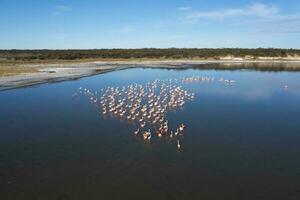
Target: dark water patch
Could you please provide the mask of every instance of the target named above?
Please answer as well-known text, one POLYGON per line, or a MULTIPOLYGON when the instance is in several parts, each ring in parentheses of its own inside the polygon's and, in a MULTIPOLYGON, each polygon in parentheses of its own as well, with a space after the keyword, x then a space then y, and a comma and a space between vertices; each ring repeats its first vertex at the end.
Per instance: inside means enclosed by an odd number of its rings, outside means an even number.
POLYGON ((153 199, 298 199, 300 194, 300 161, 299 157, 300 149, 300 127, 298 121, 300 114, 300 74, 296 72, 283 72, 277 73, 246 71, 222 71, 189 69, 183 71, 152 69, 130 69, 84 78, 74 81, 43 85, 36 87, 0 92, 0 199, 153 199), (194 75, 215 77, 216 82, 204 83, 183 84, 182 88, 195 93, 195 101, 186 104, 184 108, 168 115, 170 123, 184 122, 187 127, 181 151, 177 151, 175 142, 164 139, 146 143, 141 139, 134 137, 132 125, 111 117, 103 118, 97 107, 89 103, 84 96, 72 96, 79 87, 85 87, 94 90, 109 86, 120 86, 135 83, 141 84, 156 79, 175 78, 194 75), (219 82, 220 78, 236 80, 235 85, 229 86, 219 82))

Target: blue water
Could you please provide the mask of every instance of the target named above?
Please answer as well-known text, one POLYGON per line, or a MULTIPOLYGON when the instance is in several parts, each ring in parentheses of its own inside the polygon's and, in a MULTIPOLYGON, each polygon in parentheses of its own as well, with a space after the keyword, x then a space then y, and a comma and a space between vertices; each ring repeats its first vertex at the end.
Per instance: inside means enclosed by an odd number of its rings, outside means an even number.
POLYGON ((70 81, 42 85, 0 92, 0 199, 147 199, 300 199, 300 72, 223 71, 190 69, 184 70, 146 69, 128 69, 70 81), (176 124, 182 122, 188 125, 182 144, 181 150, 177 151, 175 141, 165 139, 152 141, 147 143, 133 136, 134 127, 130 124, 115 118, 102 116, 96 106, 90 103, 84 95, 74 95, 80 86, 96 91, 109 86, 125 86, 135 83, 143 84, 150 80, 194 76, 215 76, 215 82, 182 84, 183 88, 196 94, 194 101, 186 103, 185 108, 169 114, 170 122, 176 124), (218 81, 221 77, 235 80, 236 84, 229 86, 218 81))

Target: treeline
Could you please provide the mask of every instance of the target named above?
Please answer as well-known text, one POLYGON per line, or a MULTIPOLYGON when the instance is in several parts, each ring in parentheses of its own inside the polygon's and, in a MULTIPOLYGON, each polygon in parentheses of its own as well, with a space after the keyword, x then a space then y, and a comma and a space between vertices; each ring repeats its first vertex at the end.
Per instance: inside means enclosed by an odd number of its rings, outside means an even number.
POLYGON ((209 49, 187 48, 172 48, 164 49, 148 48, 143 49, 101 49, 79 50, 8 50, 0 50, 0 60, 22 60, 26 61, 31 60, 64 60, 87 59, 131 59, 129 58, 138 59, 146 58, 153 59, 187 59, 191 58, 212 59, 219 59, 226 56, 241 57, 246 57, 248 56, 253 58, 262 57, 286 57, 290 55, 293 56, 295 55, 300 56, 300 49, 285 49, 263 48, 251 49, 229 48, 209 49))

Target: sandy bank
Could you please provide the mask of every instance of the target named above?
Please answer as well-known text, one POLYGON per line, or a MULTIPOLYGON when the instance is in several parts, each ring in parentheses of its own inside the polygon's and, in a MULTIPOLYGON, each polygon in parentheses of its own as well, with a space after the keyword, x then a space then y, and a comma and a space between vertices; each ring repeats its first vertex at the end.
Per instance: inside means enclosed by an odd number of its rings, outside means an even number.
POLYGON ((44 83, 75 79, 96 74, 129 68, 137 67, 154 68, 186 69, 187 68, 212 69, 248 69, 277 70, 296 71, 300 71, 300 61, 280 61, 276 60, 268 61, 262 60, 258 61, 236 60, 207 60, 203 61, 187 60, 147 60, 145 61, 100 61, 81 63, 46 64, 28 64, 21 66, 27 69, 35 69, 28 73, 24 73, 11 76, 0 76, 0 90, 10 89, 44 83))
MULTIPOLYGON (((6 76, 0 77, 0 90, 10 89, 15 88, 29 86, 44 83, 61 81, 75 79, 96 74, 108 72, 115 70, 119 70, 127 67, 121 66, 95 66, 91 64, 86 64, 84 65, 59 65, 39 66, 39 69, 35 72, 31 73, 27 73, 11 76, 6 76)), ((38 66, 34 66, 35 68, 38 66)))

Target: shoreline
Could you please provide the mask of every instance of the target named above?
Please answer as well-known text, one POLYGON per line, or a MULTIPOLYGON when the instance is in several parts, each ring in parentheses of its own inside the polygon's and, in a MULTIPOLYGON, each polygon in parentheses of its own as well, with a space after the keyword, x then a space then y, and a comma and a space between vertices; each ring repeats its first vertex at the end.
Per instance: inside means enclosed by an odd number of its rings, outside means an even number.
POLYGON ((0 76, 0 91, 30 86, 47 83, 78 79, 80 78, 113 71, 131 68, 153 68, 176 69, 187 69, 192 68, 196 69, 229 70, 240 70, 244 69, 251 70, 274 71, 300 71, 300 60, 131 60, 127 61, 121 60, 114 60, 109 61, 85 61, 70 63, 40 64, 25 64, 21 65, 26 69, 30 69, 30 73, 23 73, 7 76, 0 76))

